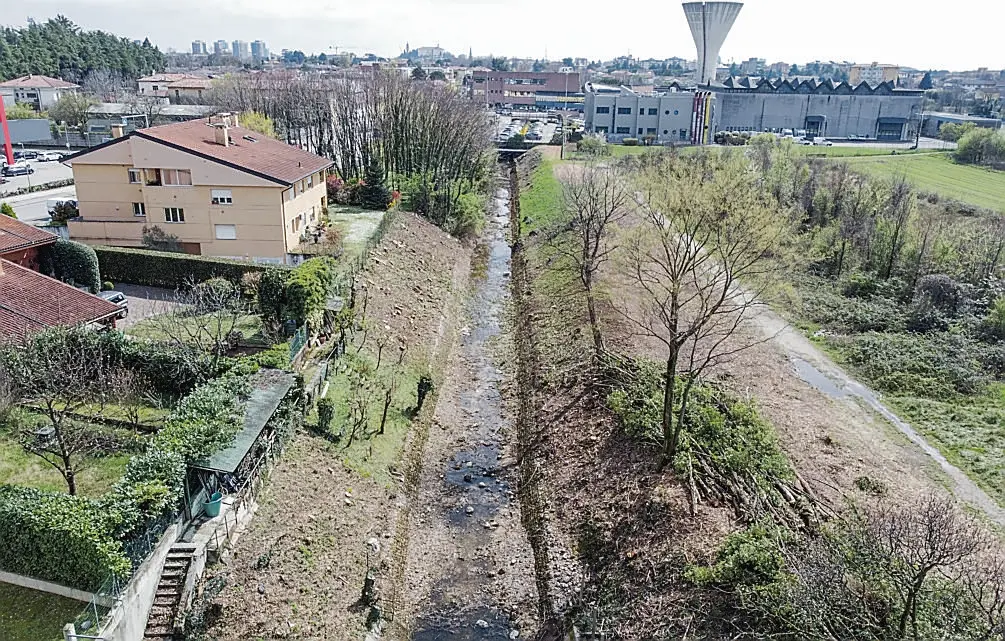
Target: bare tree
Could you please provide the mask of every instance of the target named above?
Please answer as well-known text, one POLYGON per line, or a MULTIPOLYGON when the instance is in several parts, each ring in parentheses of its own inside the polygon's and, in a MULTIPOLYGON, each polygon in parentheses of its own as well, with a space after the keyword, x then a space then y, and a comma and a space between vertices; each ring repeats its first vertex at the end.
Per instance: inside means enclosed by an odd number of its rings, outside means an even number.
POLYGON ((627 215, 632 197, 626 186, 626 177, 614 167, 599 165, 588 165, 565 171, 560 177, 563 187, 565 214, 552 238, 552 246, 570 261, 584 289, 594 345, 595 357, 599 360, 605 350, 597 309, 596 281, 599 270, 617 248, 610 239, 620 221, 627 215))
POLYGON ((105 69, 95 69, 87 74, 83 81, 82 86, 85 92, 93 95, 99 100, 106 102, 118 102, 128 93, 126 89, 127 83, 126 79, 121 73, 105 69))
POLYGON ((905 244, 909 222, 916 209, 913 189, 905 176, 897 176, 890 183, 886 201, 880 212, 880 216, 888 238, 888 253, 881 274, 884 279, 890 278, 905 244))
POLYGON ((666 347, 665 386, 661 420, 664 465, 675 457, 692 387, 709 367, 752 345, 736 335, 763 294, 775 263, 770 259, 785 230, 774 211, 759 200, 744 163, 722 156, 699 158, 668 158, 651 166, 643 176, 644 195, 641 206, 644 219, 629 247, 627 261, 632 283, 642 294, 637 308, 626 307, 622 313, 644 335, 657 339, 666 347))
POLYGON ((241 293, 240 288, 226 279, 215 278, 180 290, 176 293, 175 302, 147 321, 153 330, 154 337, 188 351, 196 358, 201 359, 208 356, 212 364, 211 371, 217 371, 222 358, 242 337, 238 335, 238 326, 243 317, 249 313, 248 306, 241 293))

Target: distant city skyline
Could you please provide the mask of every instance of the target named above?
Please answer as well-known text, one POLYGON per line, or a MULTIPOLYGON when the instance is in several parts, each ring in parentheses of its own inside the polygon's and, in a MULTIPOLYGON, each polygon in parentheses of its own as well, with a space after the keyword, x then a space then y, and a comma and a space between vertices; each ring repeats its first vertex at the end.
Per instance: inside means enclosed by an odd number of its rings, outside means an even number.
MULTIPOLYGON (((307 53, 338 50, 392 57, 401 52, 408 41, 413 47, 438 45, 458 55, 473 47, 475 55, 559 60, 565 57, 607 59, 630 54, 639 58, 697 57, 680 2, 641 0, 631 5, 631 19, 621 25, 596 19, 594 11, 570 12, 566 6, 524 0, 370 0, 364 3, 330 0, 244 0, 176 0, 169 4, 136 5, 126 0, 35 0, 5 13, 3 20, 11 26, 23 26, 29 17, 41 22, 60 13, 85 29, 99 29, 133 39, 147 37, 162 50, 190 51, 194 39, 210 43, 220 40, 266 41, 273 52, 295 48, 307 53)), ((912 5, 871 0, 844 0, 839 3, 806 2, 802 0, 749 0, 721 50, 722 62, 739 62, 751 57, 802 64, 811 61, 879 62, 921 69, 962 70, 1005 67, 997 30, 1005 18, 1005 3, 989 3, 984 0, 960 0, 938 15, 938 31, 932 30, 933 15, 912 5)))

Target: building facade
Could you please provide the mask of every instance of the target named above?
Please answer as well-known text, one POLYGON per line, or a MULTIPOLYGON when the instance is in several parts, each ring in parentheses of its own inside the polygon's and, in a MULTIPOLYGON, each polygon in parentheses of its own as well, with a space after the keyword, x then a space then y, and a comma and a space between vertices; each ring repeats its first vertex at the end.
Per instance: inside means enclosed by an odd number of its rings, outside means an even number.
POLYGON ((215 54, 220 55, 226 55, 230 54, 230 47, 226 40, 217 40, 213 45, 213 49, 215 54))
POLYGON ((773 82, 763 79, 758 82, 747 79, 730 80, 725 83, 706 87, 716 95, 716 130, 730 131, 777 132, 787 129, 806 131, 806 135, 835 138, 857 138, 896 141, 913 139, 920 123, 924 91, 896 89, 890 81, 874 87, 864 83, 854 86, 844 83, 806 81, 795 83, 787 81, 773 82))
POLYGON ((73 170, 80 216, 67 224, 71 239, 94 245, 141 246, 144 228, 155 225, 177 238, 187 253, 289 265, 299 261, 297 250, 309 228, 320 224, 327 205, 325 178, 333 162, 240 127, 234 115, 222 114, 214 117, 134 131, 66 159, 73 170))
POLYGON ((207 48, 206 43, 200 40, 194 40, 191 45, 191 51, 193 55, 207 55, 207 48))
POLYGON ((858 64, 850 66, 848 80, 850 84, 856 86, 864 82, 874 87, 887 82, 896 82, 900 72, 900 68, 896 65, 879 64, 874 62, 868 65, 860 65, 858 64))
POLYGON ((256 40, 251 43, 250 49, 251 57, 257 61, 263 61, 269 59, 269 51, 264 41, 260 40, 256 40))
POLYGON ((577 71, 559 72, 528 72, 514 71, 502 72, 484 68, 473 70, 470 79, 470 96, 473 101, 496 107, 545 110, 554 109, 583 110, 584 98, 581 75, 577 71))
POLYGON ((586 131, 604 135, 610 142, 622 142, 626 137, 660 144, 672 144, 676 145, 703 144, 709 142, 713 127, 713 99, 711 93, 680 90, 676 86, 665 92, 650 94, 637 93, 626 88, 619 88, 599 86, 587 83, 585 95, 585 127, 586 131))
POLYGON ((251 59, 251 50, 248 42, 237 40, 232 41, 232 52, 233 57, 241 61, 247 61, 251 59))
POLYGON ((57 78, 31 74, 0 83, 0 97, 6 105, 12 103, 20 103, 25 104, 37 111, 46 110, 56 103, 63 94, 74 93, 81 87, 75 84, 67 82, 57 78))
POLYGON ((958 124, 971 123, 977 127, 997 130, 1001 128, 1002 122, 995 118, 990 118, 960 114, 937 112, 927 112, 923 114, 922 135, 930 137, 938 137, 940 129, 946 124, 958 124))

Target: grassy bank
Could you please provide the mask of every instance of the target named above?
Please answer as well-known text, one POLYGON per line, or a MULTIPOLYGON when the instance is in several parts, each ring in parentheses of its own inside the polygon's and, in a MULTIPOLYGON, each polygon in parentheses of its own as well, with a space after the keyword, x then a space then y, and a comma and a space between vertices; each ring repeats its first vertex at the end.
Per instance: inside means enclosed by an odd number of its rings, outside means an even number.
POLYGON ((561 212, 563 205, 563 195, 562 186, 555 174, 555 169, 561 163, 544 157, 540 164, 534 171, 531 177, 532 184, 520 192, 519 201, 523 233, 541 230, 561 212))
POLYGON ((890 155, 867 157, 847 160, 854 169, 885 178, 903 175, 920 190, 936 192, 943 196, 999 211, 1005 211, 1005 172, 958 164, 953 161, 947 152, 909 155, 890 155))
POLYGON ((62 626, 67 621, 72 621, 85 608, 86 604, 59 596, 24 588, 10 584, 0 583, 0 639, 7 641, 52 641, 62 638, 62 626))

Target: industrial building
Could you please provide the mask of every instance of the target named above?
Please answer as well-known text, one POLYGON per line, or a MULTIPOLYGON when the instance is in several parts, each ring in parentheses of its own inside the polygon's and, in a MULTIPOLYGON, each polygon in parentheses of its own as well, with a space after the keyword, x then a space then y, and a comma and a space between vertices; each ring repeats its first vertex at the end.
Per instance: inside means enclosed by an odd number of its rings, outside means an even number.
POLYGON ((585 128, 589 131, 606 135, 609 141, 655 136, 654 142, 661 144, 707 144, 715 131, 781 132, 785 130, 806 130, 806 135, 840 139, 854 138, 893 141, 911 140, 916 134, 922 115, 923 91, 896 89, 891 82, 872 87, 864 83, 856 87, 843 83, 806 81, 797 83, 786 81, 773 82, 763 79, 731 79, 723 83, 712 83, 689 90, 675 84, 660 92, 641 94, 624 87, 608 87, 587 83, 585 95, 585 128))
POLYGON ((536 110, 563 109, 579 111, 583 109, 584 97, 582 90, 582 80, 579 73, 571 69, 561 72, 545 72, 497 71, 483 68, 474 70, 469 80, 470 96, 473 101, 496 107, 501 107, 536 110))
POLYGON ((973 123, 976 127, 993 129, 998 130, 1001 126, 1003 122, 996 118, 992 118, 953 113, 935 112, 927 112, 923 114, 922 135, 935 138, 939 136, 939 132, 943 125, 948 124, 956 124, 973 123))

